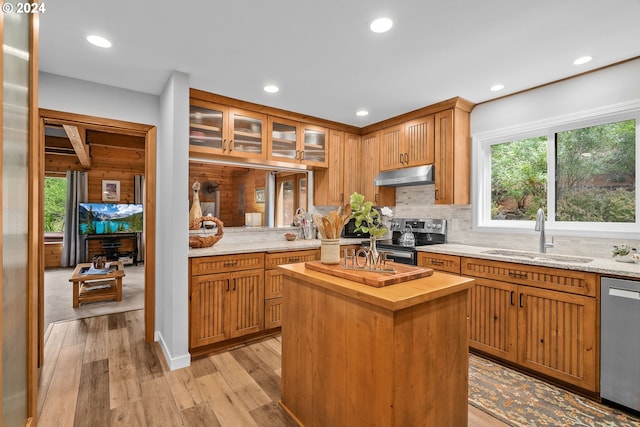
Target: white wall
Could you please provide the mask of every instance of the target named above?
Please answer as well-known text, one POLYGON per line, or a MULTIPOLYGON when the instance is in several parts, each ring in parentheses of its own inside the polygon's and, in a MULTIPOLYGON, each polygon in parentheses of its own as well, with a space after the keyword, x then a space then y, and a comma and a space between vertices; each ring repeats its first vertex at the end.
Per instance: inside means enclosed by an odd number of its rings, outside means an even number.
POLYGON ((156 177, 157 185, 156 198, 158 209, 156 219, 157 234, 156 263, 156 283, 163 283, 157 290, 156 311, 156 337, 162 348, 171 370, 189 366, 190 358, 188 351, 188 251, 188 214, 189 210, 188 187, 189 107, 189 75, 173 71, 160 97, 160 112, 162 127, 158 134, 157 173, 156 177))
MULTIPOLYGON (((476 106, 471 113, 471 129, 473 135, 546 119, 633 101, 640 99, 640 59, 526 92, 476 106)), ((480 232, 473 228, 473 211, 474 205, 454 206, 435 205, 433 185, 397 188, 395 215, 402 217, 429 217, 446 219, 448 223, 448 242, 471 245, 537 251, 539 234, 533 230, 517 233, 480 232)), ((620 243, 620 238, 594 238, 579 236, 554 236, 556 246, 548 252, 590 256, 609 257, 611 253, 611 246, 620 243)), ((628 242, 636 247, 640 246, 640 242, 632 240, 628 242)), ((554 234, 547 233, 548 239, 554 234)))
POLYGON ((471 131, 472 135, 537 121, 604 107, 640 99, 640 59, 607 68, 523 93, 489 102, 476 106, 471 113, 471 131))
POLYGON ((157 226, 156 241, 156 310, 155 337, 160 341, 171 370, 188 365, 189 359, 187 338, 188 334, 188 245, 187 241, 188 219, 188 160, 189 80, 187 75, 180 73, 172 73, 161 96, 147 94, 41 72, 39 76, 39 107, 54 110, 157 126, 157 155, 156 222, 157 226))

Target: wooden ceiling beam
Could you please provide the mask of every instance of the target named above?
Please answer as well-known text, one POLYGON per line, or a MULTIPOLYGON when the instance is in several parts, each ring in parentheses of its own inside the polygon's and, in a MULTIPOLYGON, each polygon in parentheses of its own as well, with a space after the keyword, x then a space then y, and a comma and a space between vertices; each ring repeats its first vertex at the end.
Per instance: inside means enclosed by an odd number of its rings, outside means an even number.
POLYGON ((85 143, 85 129, 80 127, 71 125, 63 124, 63 127, 75 151, 79 161, 82 166, 86 169, 91 169, 91 160, 89 154, 88 147, 85 143))

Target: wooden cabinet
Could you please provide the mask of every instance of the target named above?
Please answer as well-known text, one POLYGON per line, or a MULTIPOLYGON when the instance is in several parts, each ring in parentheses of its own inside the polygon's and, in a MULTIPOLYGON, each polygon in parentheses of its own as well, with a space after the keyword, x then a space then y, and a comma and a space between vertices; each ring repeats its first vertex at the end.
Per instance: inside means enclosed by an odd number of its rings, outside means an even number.
POLYGON ((283 274, 277 268, 278 265, 289 264, 316 260, 320 258, 320 249, 267 253, 265 257, 265 330, 281 327, 282 321, 282 294, 283 274))
POLYGON ((381 158, 380 151, 380 132, 375 132, 362 136, 361 147, 362 152, 361 159, 361 181, 360 185, 361 191, 367 201, 373 201, 374 204, 380 206, 394 206, 396 203, 396 192, 395 188, 389 187, 379 187, 374 185, 374 179, 380 171, 380 162, 381 158))
POLYGON ((264 329, 264 253, 259 253, 192 258, 190 264, 190 347, 195 348, 258 332, 264 329))
POLYGON ((300 158, 301 136, 300 127, 300 123, 296 121, 268 116, 268 158, 272 160, 298 162, 300 158))
POLYGON ((314 204, 321 206, 338 206, 347 204, 352 193, 356 191, 360 192, 360 154, 361 142, 359 136, 342 131, 330 130, 329 135, 328 168, 324 169, 317 169, 314 174, 314 204))
POLYGON ((386 128, 381 131, 381 135, 380 170, 390 170, 405 167, 433 164, 435 156, 434 145, 434 115, 430 115, 414 120, 402 124, 386 128))
POLYGON ((435 114, 435 158, 434 162, 435 200, 435 204, 470 204, 470 170, 471 152, 469 112, 459 108, 454 108, 435 114))
POLYGON ((418 252, 417 264, 423 267, 427 267, 436 270, 458 274, 460 274, 460 257, 450 255, 433 253, 423 252, 418 252))
POLYGON ((306 164, 311 166, 326 167, 328 158, 328 130, 325 128, 282 118, 269 116, 268 121, 268 159, 278 161, 306 164))
POLYGON ((266 127, 267 119, 266 115, 250 111, 233 108, 223 105, 211 103, 202 100, 192 99, 190 109, 190 154, 223 155, 236 157, 266 159, 266 127))
POLYGON ((598 327, 596 289, 597 279, 595 274, 568 270, 466 258, 462 258, 461 274, 477 278, 470 294, 468 310, 470 315, 469 342, 471 347, 588 391, 598 392, 598 327))

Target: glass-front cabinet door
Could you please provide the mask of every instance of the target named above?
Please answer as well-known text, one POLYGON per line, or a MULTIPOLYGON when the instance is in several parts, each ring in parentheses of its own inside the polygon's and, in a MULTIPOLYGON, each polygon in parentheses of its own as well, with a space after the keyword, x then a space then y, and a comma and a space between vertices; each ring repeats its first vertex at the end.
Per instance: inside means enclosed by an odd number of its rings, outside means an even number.
POLYGON ((303 135, 302 160, 305 164, 319 166, 327 167, 327 158, 326 154, 327 150, 328 130, 326 128, 310 125, 303 125, 303 135))
POLYGON ((258 158, 266 159, 266 153, 266 115, 249 111, 230 109, 229 118, 230 116, 231 138, 227 154, 234 156, 258 158))
POLYGON ((203 153, 224 154, 227 148, 227 123, 228 109, 222 106, 218 107, 212 104, 192 100, 190 107, 190 124, 189 135, 190 151, 198 153, 203 153))
POLYGON ((284 161, 299 161, 301 156, 300 151, 300 123, 295 121, 273 117, 269 117, 268 121, 269 125, 269 159, 284 161))
POLYGON ((200 154, 218 154, 238 157, 266 159, 266 115, 232 108, 207 102, 192 99, 190 103, 190 129, 189 140, 191 153, 200 154))

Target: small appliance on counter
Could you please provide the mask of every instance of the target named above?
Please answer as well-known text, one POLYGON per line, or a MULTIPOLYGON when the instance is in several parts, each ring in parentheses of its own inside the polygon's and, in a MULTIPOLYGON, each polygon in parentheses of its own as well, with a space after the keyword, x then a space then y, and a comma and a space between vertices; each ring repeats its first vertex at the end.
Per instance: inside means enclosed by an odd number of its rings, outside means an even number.
MULTIPOLYGON (((388 240, 379 240, 376 242, 378 250, 386 252, 389 260, 399 263, 411 265, 417 265, 417 247, 446 243, 446 220, 442 219, 416 218, 394 218, 391 222, 391 226, 392 238, 388 240)), ((370 243, 367 239, 361 243, 363 248, 368 248, 370 243)))

